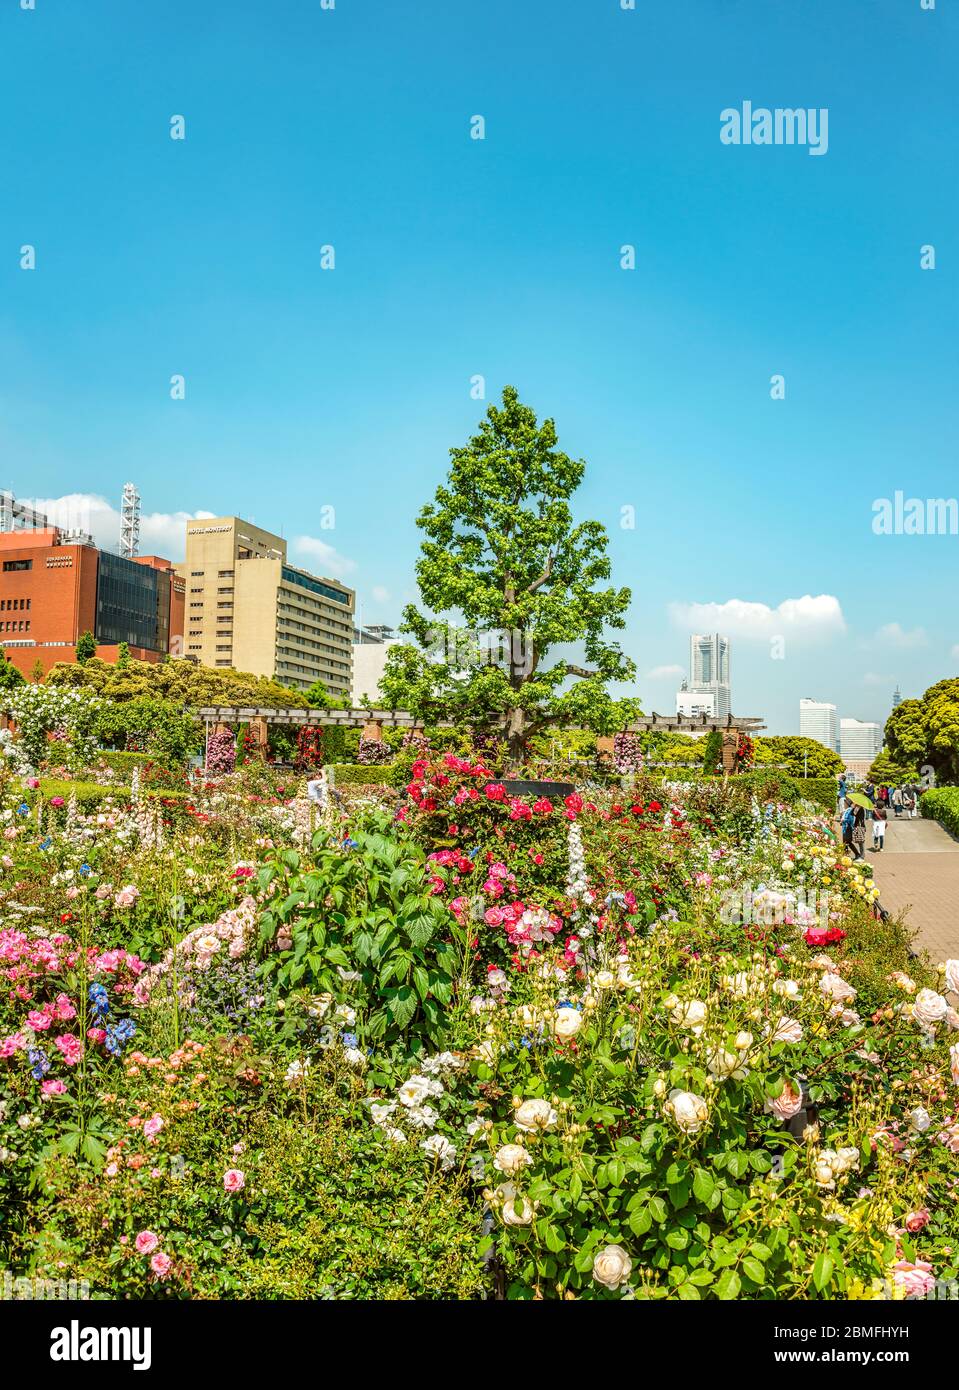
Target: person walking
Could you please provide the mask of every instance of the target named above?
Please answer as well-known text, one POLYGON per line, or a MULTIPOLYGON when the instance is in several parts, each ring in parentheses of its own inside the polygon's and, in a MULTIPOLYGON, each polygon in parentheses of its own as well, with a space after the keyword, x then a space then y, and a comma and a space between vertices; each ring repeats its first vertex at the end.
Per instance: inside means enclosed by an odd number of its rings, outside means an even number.
POLYGON ((883 851, 887 819, 887 813, 883 806, 877 802, 872 811, 873 823, 873 852, 879 852, 883 851))
POLYGON ((858 860, 864 859, 864 847, 866 835, 865 820, 865 812, 863 808, 855 805, 851 837, 851 844, 854 857, 858 860))
POLYGON ((903 790, 903 809, 909 819, 915 818, 915 814, 916 798, 912 786, 906 786, 903 790))
POLYGON ((892 794, 891 800, 894 812, 897 819, 900 817, 903 807, 903 796, 902 789, 897 785, 892 794))
POLYGON ((844 811, 840 819, 843 846, 852 854, 852 836, 854 827, 855 813, 855 807, 850 804, 844 811))
POLYGON ((839 775, 837 794, 837 811, 840 818, 842 817, 845 807, 847 785, 846 774, 839 775))

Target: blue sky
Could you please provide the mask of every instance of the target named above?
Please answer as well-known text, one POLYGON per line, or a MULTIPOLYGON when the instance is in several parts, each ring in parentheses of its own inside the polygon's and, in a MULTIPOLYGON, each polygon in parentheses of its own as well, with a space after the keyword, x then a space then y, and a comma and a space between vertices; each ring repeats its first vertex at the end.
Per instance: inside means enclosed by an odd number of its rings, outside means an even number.
MULTIPOLYGON (((356 585, 367 621, 393 621, 412 592, 416 515, 485 407, 469 395, 472 376, 483 374, 489 399, 511 382, 540 414, 555 416, 563 448, 589 462, 578 510, 608 524, 616 579, 634 590, 626 646, 638 663, 644 708, 670 712, 692 625, 718 626, 731 636, 734 710, 765 715, 773 732, 796 732, 800 696, 836 700, 843 716, 884 719, 897 680, 908 695, 959 669, 959 536, 874 536, 874 498, 957 496, 956 72, 959 20, 948 0, 925 12, 917 0, 711 0, 621 8, 615 0, 395 0, 221 0, 37 0, 33 12, 0 5, 0 484, 25 497, 101 496, 115 507, 127 478, 140 484, 150 546, 176 557, 183 512, 238 513, 285 534, 298 561, 356 585), (721 145, 720 112, 742 105, 829 109, 829 152, 817 158, 802 147, 721 145), (920 270, 920 246, 936 246, 936 270, 920 270), (636 270, 620 270, 621 245, 636 246, 636 270), (186 140, 169 139, 170 116, 185 116, 186 140), (37 270, 19 268, 23 244, 36 246, 37 270), (324 244, 336 246, 336 270, 319 269, 324 244), (172 375, 186 377, 186 399, 170 400, 172 375), (486 140, 469 139, 474 114, 486 118, 486 140), (785 376, 785 400, 770 399, 770 377, 785 376), (336 530, 320 530, 321 507, 335 507, 336 530), (785 658, 770 659, 770 637, 785 636, 785 658), (625 505, 636 507, 636 530, 619 526, 625 505)), ((108 541, 115 519, 93 503, 97 533, 108 541)))

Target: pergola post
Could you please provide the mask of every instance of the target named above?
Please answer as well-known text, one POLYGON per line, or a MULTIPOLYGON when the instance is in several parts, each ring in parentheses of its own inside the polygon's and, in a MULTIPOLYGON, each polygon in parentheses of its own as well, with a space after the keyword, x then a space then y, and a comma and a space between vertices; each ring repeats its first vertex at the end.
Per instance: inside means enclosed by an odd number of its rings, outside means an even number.
POLYGON ((735 772, 737 763, 737 753, 739 737, 738 729, 727 729, 722 732, 722 764, 724 776, 735 772))
POLYGON ((363 727, 361 736, 363 740, 378 743, 383 741, 383 726, 381 722, 377 720, 368 720, 363 727))

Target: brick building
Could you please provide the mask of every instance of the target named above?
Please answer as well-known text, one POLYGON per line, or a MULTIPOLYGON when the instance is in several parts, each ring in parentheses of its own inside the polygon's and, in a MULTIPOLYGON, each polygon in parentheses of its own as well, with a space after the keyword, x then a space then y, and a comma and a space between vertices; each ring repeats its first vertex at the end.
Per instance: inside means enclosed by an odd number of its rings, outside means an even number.
POLYGON ((92 631, 98 643, 97 656, 116 661, 121 641, 129 644, 131 657, 154 662, 169 652, 182 652, 185 586, 169 561, 153 555, 130 560, 98 549, 94 545, 68 542, 56 527, 0 532, 0 644, 11 662, 28 677, 40 661, 45 674, 55 663, 74 661, 76 641, 83 632, 92 631))

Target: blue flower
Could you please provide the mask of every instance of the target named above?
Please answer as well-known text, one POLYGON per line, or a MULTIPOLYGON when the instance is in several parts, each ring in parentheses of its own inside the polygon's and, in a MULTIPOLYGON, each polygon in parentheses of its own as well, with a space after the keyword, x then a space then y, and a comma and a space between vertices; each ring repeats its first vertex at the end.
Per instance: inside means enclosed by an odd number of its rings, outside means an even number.
POLYGON ((45 850, 50 847, 52 843, 52 839, 50 837, 46 837, 39 845, 40 850, 45 850))
POLYGON ((31 1069, 34 1079, 41 1080, 44 1074, 50 1070, 50 1062, 46 1055, 41 1049, 32 1048, 28 1050, 28 1060, 31 1065, 31 1069))
POLYGON ((87 863, 83 863, 80 867, 79 872, 83 876, 89 875, 92 871, 91 866, 87 863))
POLYGON ((101 983, 94 983, 89 986, 88 996, 95 1013, 101 1015, 107 1013, 109 1008, 109 999, 107 990, 101 983))
POLYGON ((344 1047, 349 1048, 356 1048, 358 1044, 358 1037, 356 1033, 348 1032, 341 1033, 341 1040, 344 1047))
POLYGON ((17 806, 17 815, 24 816, 29 814, 29 805, 25 802, 17 806))

